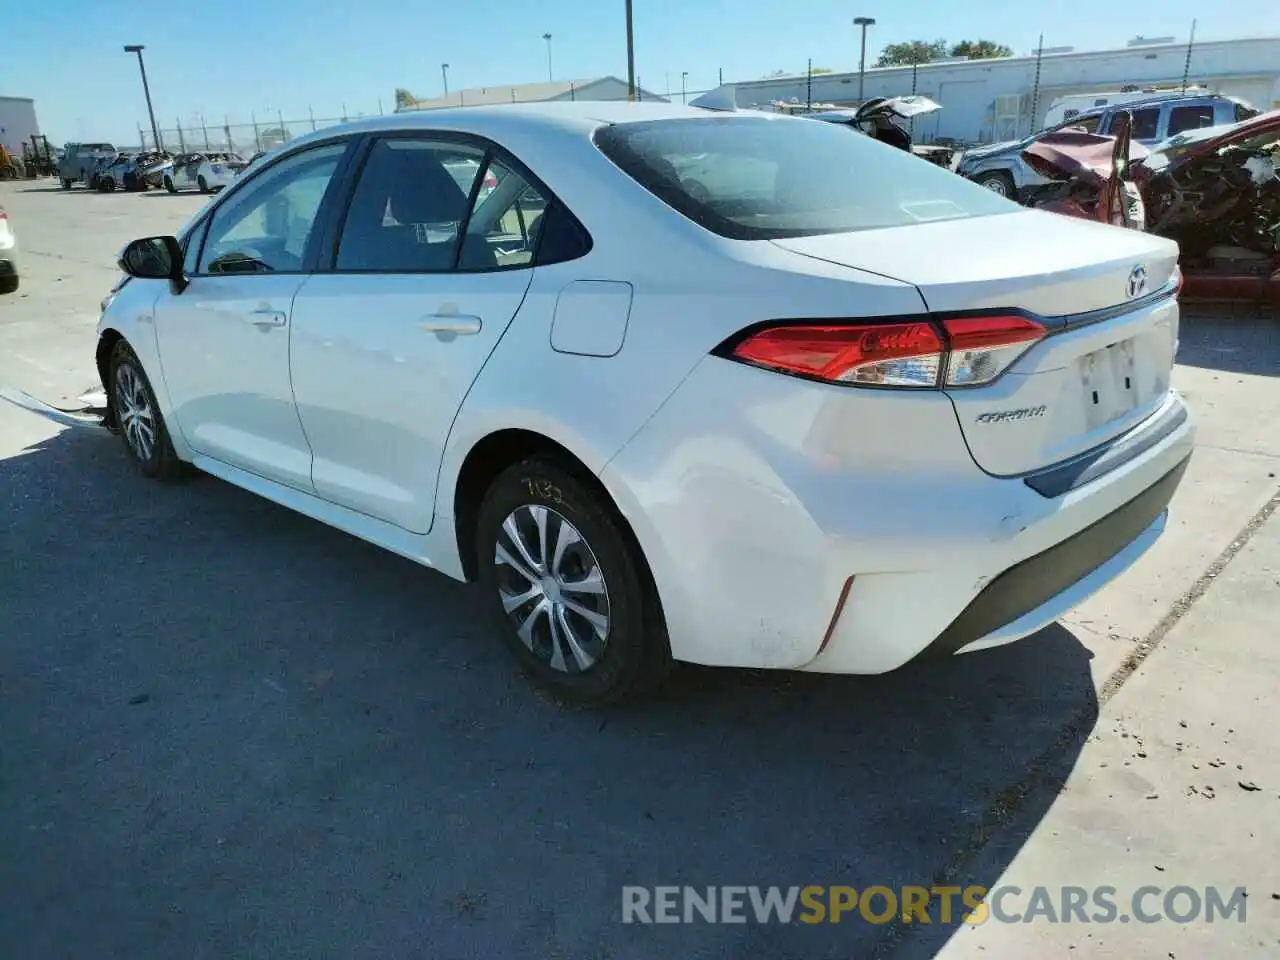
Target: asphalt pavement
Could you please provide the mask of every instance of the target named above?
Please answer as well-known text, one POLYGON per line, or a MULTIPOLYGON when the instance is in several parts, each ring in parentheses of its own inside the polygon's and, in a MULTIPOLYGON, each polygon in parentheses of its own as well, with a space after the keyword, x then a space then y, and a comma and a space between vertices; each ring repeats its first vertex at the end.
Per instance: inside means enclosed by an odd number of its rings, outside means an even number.
MULTIPOLYGON (((1275 956, 1277 940, 1267 921, 1280 785, 1272 737, 1277 661, 1263 641, 1274 638, 1280 450, 1280 325, 1273 319, 1186 316, 1176 378, 1202 423, 1198 450, 1157 548, 1063 623, 1008 647, 868 678, 684 668, 655 700, 598 714, 561 709, 518 677, 467 588, 206 476, 165 487, 133 474, 115 437, 91 428, 65 428, 0 401, 0 903, 0 953, 17 958, 189 957, 778 958, 963 955, 1092 955, 1093 941, 1060 927, 991 924, 965 929, 888 924, 622 924, 624 885, 878 885, 1088 883, 1162 865, 1114 840, 1142 823, 1189 883, 1250 882, 1255 911, 1232 956, 1275 956), (1144 798, 1186 788, 1173 723, 1210 717, 1230 697, 1230 728, 1255 731, 1232 744, 1230 761, 1262 788, 1191 808, 1144 798), (1170 754, 1142 785, 1083 790, 1123 760, 1100 754, 1120 720, 1170 754), (1219 869, 1203 866, 1208 808, 1252 824, 1209 846, 1219 869)), ((133 237, 174 231, 204 197, 63 192, 48 182, 0 185, 23 250, 23 289, 0 301, 0 383, 60 403, 94 385, 93 328, 119 246, 133 237)), ((1115 956, 1199 956, 1148 934, 1115 956)))

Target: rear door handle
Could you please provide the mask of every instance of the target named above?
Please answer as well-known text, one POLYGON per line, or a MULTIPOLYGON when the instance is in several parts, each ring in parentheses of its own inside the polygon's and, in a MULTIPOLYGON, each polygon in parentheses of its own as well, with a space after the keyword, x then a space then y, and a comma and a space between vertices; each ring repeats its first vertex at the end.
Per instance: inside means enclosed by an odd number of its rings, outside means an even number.
POLYGON ((482 321, 480 317, 472 315, 452 314, 432 314, 425 317, 419 325, 420 330, 441 334, 466 335, 478 334, 482 328, 482 321))
POLYGON ((286 312, 268 309, 258 309, 250 312, 249 316, 250 322, 259 327, 281 327, 286 325, 287 317, 286 312))

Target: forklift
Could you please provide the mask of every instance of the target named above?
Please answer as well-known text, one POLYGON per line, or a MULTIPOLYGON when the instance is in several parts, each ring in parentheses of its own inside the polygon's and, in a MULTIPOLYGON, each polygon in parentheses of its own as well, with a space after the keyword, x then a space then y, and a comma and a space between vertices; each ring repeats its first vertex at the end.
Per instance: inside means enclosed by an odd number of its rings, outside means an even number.
POLYGON ((23 159, 26 169, 26 178, 31 179, 43 176, 57 176, 57 157, 46 136, 40 135, 32 135, 30 139, 30 145, 23 143, 23 159))

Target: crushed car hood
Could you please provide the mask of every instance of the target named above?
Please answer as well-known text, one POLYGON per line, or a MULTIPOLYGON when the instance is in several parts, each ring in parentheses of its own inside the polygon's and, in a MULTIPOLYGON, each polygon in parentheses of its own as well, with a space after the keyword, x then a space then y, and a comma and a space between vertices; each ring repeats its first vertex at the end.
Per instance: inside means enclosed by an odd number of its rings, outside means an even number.
POLYGON ((901 119, 909 119, 942 110, 941 105, 926 97, 918 95, 886 98, 874 98, 861 105, 853 114, 853 119, 860 122, 883 116, 895 116, 901 119))
MULTIPOLYGON (((1081 179, 1096 185, 1112 176, 1114 159, 1117 148, 1115 137, 1077 132, 1060 131, 1043 137, 1031 143, 1022 153, 1024 159, 1039 173, 1052 179, 1081 179)), ((1147 149, 1132 141, 1129 145, 1129 157, 1132 162, 1147 157, 1147 149)))

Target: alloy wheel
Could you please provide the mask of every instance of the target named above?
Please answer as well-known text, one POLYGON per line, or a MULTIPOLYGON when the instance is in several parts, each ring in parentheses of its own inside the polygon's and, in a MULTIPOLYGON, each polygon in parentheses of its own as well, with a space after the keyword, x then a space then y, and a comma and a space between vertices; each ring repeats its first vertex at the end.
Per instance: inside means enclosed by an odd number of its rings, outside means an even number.
POLYGON ((132 365, 126 363, 117 367, 115 396, 119 425, 131 450, 138 459, 145 463, 150 461, 155 450, 156 432, 156 420, 147 389, 138 372, 132 365))
POLYGON ((504 521, 496 543, 494 563, 498 568, 498 593, 506 618, 528 650, 555 670, 571 674, 587 671, 599 660, 609 639, 610 611, 608 591, 600 565, 581 531, 560 513, 546 506, 530 504, 515 508, 504 521))

